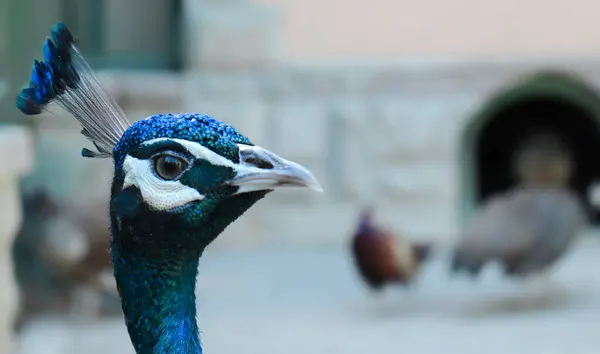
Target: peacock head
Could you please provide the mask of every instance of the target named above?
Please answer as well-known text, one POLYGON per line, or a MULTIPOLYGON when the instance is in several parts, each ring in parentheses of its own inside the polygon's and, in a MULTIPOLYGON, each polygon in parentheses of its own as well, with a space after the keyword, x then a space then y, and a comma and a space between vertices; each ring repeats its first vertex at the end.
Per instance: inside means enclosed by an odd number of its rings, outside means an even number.
MULTIPOLYGON (((179 239, 176 243, 196 248, 208 244, 220 230, 211 230, 207 232, 206 228, 219 227, 216 221, 231 222, 269 192, 280 187, 299 186, 321 191, 321 187, 315 178, 305 167, 283 158, 268 150, 254 144, 231 126, 205 115, 197 114, 164 114, 152 116, 137 122, 127 129, 113 150, 115 174, 112 198, 112 211, 118 224, 125 220, 130 225, 148 230, 142 233, 148 237, 161 232, 151 232, 157 228, 177 228, 181 235, 189 235, 189 240, 179 239)), ((157 241, 163 244, 169 240, 152 240, 144 239, 145 243, 157 241)))

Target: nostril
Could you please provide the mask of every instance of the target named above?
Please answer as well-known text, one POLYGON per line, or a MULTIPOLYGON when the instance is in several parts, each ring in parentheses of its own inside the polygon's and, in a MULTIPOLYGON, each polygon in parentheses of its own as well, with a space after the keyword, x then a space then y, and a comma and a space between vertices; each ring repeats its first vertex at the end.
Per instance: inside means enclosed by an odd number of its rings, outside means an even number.
POLYGON ((269 152, 260 147, 256 146, 250 146, 240 145, 239 155, 240 159, 240 162, 247 166, 250 166, 265 170, 270 170, 275 168, 275 164, 277 164, 277 157, 273 158, 272 153, 269 152))
POLYGON ((275 167, 274 166, 271 162, 260 159, 253 157, 249 157, 245 159, 245 163, 252 165, 261 169, 272 169, 275 167))

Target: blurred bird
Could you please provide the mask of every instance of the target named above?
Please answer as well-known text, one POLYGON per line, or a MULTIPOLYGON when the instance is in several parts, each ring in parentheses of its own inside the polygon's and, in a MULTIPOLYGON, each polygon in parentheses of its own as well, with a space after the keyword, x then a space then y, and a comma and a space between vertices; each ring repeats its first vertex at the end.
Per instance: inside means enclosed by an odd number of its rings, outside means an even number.
POLYGON ((431 249, 430 245, 414 243, 396 236, 389 231, 374 224, 372 210, 365 208, 360 215, 357 229, 352 238, 352 250, 355 264, 360 275, 369 287, 374 290, 379 290, 389 283, 398 283, 405 286, 411 284, 421 268, 422 264, 428 257, 431 249))
POLYGON ((24 221, 12 247, 17 281, 21 289, 21 312, 16 327, 20 328, 28 319, 44 313, 59 312, 80 313, 84 310, 87 315, 95 316, 118 313, 120 308, 114 280, 107 283, 105 274, 111 270, 109 247, 109 222, 106 213, 108 202, 88 203, 82 205, 53 198, 43 189, 37 189, 34 193, 24 198, 24 221), (91 308, 78 308, 82 299, 80 289, 88 297, 98 297, 102 301, 91 308))
POLYGON ((492 197, 475 213, 456 247, 451 267, 454 272, 464 272, 476 276, 487 262, 494 261, 500 262, 507 276, 523 277, 532 274, 543 273, 563 255, 573 242, 577 235, 586 226, 587 218, 585 210, 577 195, 569 187, 569 181, 573 167, 573 160, 568 149, 557 135, 545 132, 532 135, 520 148, 514 161, 514 172, 519 182, 517 186, 506 192, 492 197))
POLYGON ((44 61, 35 60, 29 86, 19 93, 16 104, 23 114, 38 115, 51 103, 59 104, 78 121, 84 136, 93 142, 96 150, 83 149, 82 156, 92 158, 110 158, 114 165, 114 177, 110 192, 110 207, 106 209, 110 220, 110 248, 114 275, 130 340, 136 353, 203 353, 197 322, 195 292, 199 261, 207 246, 233 222, 273 190, 293 186, 322 191, 320 184, 306 168, 257 145, 230 125, 200 113, 156 114, 132 123, 102 87, 84 58, 75 46, 73 36, 64 24, 57 23, 43 45, 44 61))

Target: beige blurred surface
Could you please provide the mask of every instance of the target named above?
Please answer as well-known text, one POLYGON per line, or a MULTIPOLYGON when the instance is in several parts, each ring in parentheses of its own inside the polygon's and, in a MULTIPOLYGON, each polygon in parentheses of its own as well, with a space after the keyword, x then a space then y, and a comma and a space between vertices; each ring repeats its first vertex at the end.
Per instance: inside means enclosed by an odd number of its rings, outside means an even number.
POLYGON ((597 55, 600 46, 597 40, 598 32, 596 15, 600 9, 600 3, 592 0, 520 0, 497 1, 489 0, 459 0, 453 1, 431 0, 414 1, 404 0, 300 0, 257 0, 263 3, 277 4, 282 7, 285 17, 284 34, 286 51, 292 58, 313 59, 326 58, 345 59, 349 57, 396 57, 402 55, 474 56, 483 55, 547 55, 558 54, 581 55, 597 55))

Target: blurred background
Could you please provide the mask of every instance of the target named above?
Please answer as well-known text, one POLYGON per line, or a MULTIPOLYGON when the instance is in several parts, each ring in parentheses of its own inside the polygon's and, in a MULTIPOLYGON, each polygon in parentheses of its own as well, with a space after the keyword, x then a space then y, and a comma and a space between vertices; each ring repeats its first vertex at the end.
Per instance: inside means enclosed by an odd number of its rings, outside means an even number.
MULTIPOLYGON (((600 351, 600 243, 598 237, 600 182, 600 43, 597 16, 600 4, 591 0, 452 1, 266 0, 0 0, 0 157, 6 162, 0 173, 0 350, 14 354, 133 353, 121 315, 109 264, 107 207, 112 171, 111 161, 81 159, 81 147, 90 147, 71 117, 59 114, 25 117, 15 108, 15 95, 28 82, 33 58, 42 58, 42 43, 54 22, 65 21, 101 82, 133 121, 161 112, 203 112, 231 124, 257 143, 310 168, 325 187, 323 194, 291 189, 274 193, 240 218, 211 245, 201 261, 198 289, 199 322, 206 351, 223 354, 238 353, 468 353, 591 354, 600 351), (518 225, 510 211, 529 216, 518 207, 494 208, 493 197, 538 184, 570 192, 589 222, 559 248, 567 252, 551 265, 550 278, 540 282, 506 277, 497 268, 488 268, 474 280, 450 274, 450 260, 455 248, 477 253, 468 244, 469 225, 481 209, 497 222, 480 223, 501 244, 508 225, 518 225), (371 292, 361 279, 352 245, 361 209, 371 205, 376 221, 403 245, 420 244, 432 250, 406 287, 391 286, 371 292), (537 133, 550 131, 568 148, 569 180, 548 178, 526 179, 513 168, 521 146, 537 133)), ((535 249, 523 247, 523 254, 535 254, 535 249)))

